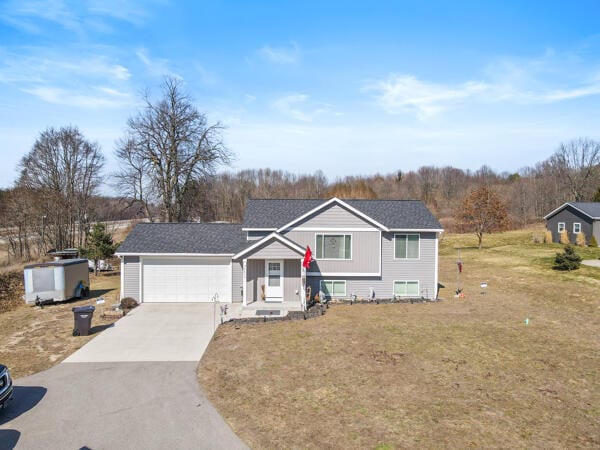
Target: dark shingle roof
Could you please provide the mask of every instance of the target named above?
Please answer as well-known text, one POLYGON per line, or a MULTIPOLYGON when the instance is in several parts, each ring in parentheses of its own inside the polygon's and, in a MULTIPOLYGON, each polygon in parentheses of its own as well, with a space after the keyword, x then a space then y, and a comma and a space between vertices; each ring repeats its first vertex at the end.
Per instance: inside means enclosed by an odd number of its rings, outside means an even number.
POLYGON ((158 254, 165 253, 191 253, 222 254, 236 253, 248 245, 245 234, 241 229, 241 225, 237 224, 207 223, 139 223, 130 233, 122 244, 118 247, 117 253, 154 253, 158 254))
POLYGON ((569 202, 569 204, 582 211, 591 217, 596 219, 600 218, 600 202, 569 202))
MULTIPOLYGON (((342 201, 390 229, 442 229, 440 223, 426 207, 422 201, 416 200, 342 200, 342 201)), ((246 211, 242 228, 278 228, 283 226, 327 201, 320 199, 248 199, 246 206, 246 211)))

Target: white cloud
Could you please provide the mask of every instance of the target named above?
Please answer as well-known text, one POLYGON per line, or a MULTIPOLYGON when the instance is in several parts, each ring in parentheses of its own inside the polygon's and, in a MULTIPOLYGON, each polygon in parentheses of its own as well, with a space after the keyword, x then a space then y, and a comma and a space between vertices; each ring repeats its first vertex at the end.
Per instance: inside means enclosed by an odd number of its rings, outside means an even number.
POLYGON ((536 58, 499 58, 491 62, 483 71, 482 76, 459 83, 437 83, 420 79, 411 74, 391 74, 386 78, 365 83, 362 91, 372 93, 376 104, 389 114, 414 113, 421 121, 461 104, 469 102, 488 103, 502 102, 523 105, 548 104, 592 96, 600 94, 600 65, 580 56, 576 53, 561 53, 548 49, 544 54, 536 58))
POLYGON ((263 58, 273 63, 280 64, 292 64, 296 63, 299 59, 300 55, 300 50, 297 44, 294 43, 291 47, 286 48, 282 47, 276 48, 269 45, 264 46, 258 50, 258 54, 263 58))
POLYGON ((21 90, 33 95, 48 103, 85 108, 119 108, 130 104, 131 100, 129 94, 105 87, 101 87, 89 89, 84 92, 69 90, 60 87, 40 86, 41 87, 27 88, 21 90))
POLYGON ((272 102, 272 106, 275 110, 284 115, 303 122, 311 122, 318 116, 330 110, 328 105, 320 105, 309 104, 309 98, 307 95, 298 93, 293 93, 279 98, 272 102))
POLYGON ((366 86, 365 91, 376 91, 376 102, 387 112, 393 114, 401 112, 414 112, 421 120, 441 112, 451 103, 458 102, 488 90, 489 86, 484 83, 472 82, 467 82, 457 86, 453 86, 424 82, 410 75, 392 75, 387 80, 377 81, 366 86))
POLYGON ((171 76, 177 78, 182 79, 182 77, 173 71, 170 66, 171 65, 169 60, 162 58, 157 58, 151 57, 146 49, 143 48, 136 51, 136 55, 140 61, 144 64, 148 73, 153 76, 158 77, 171 76))

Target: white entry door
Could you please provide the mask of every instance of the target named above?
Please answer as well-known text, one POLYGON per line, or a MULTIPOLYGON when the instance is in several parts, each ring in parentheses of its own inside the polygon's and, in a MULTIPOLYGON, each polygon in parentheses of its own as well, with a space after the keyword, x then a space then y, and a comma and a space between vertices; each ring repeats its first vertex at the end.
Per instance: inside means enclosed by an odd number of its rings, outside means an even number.
POLYGON ((265 289, 265 293, 266 301, 283 301, 283 283, 284 279, 283 268, 283 261, 279 260, 267 260, 265 263, 265 272, 266 276, 265 289))

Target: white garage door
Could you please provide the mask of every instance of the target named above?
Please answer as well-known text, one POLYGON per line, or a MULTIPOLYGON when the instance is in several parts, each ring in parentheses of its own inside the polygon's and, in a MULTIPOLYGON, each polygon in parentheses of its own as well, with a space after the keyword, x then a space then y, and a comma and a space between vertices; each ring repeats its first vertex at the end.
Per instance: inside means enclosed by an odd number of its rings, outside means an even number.
POLYGON ((211 302, 216 293, 220 302, 231 302, 231 262, 229 258, 199 258, 195 257, 181 258, 174 258, 160 257, 155 258, 143 257, 143 289, 142 296, 143 302, 211 302))

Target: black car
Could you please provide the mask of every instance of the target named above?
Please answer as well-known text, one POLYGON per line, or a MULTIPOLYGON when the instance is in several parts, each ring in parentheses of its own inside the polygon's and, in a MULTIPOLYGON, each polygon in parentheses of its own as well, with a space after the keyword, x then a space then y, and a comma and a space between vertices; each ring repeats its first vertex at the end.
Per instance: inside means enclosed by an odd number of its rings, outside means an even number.
POLYGON ((13 390, 13 385, 11 377, 8 368, 5 366, 0 364, 0 409, 6 407, 7 402, 12 398, 13 390))

